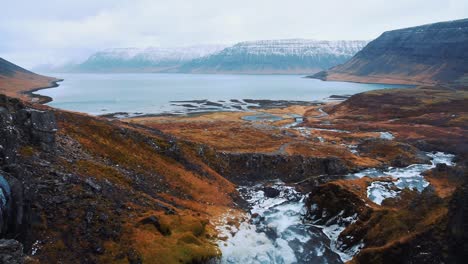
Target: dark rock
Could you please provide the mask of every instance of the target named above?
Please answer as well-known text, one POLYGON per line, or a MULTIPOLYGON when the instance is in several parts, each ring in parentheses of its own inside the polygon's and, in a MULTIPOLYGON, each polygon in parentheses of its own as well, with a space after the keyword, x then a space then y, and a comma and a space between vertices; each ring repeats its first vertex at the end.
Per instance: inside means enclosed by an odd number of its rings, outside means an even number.
POLYGON ((104 246, 101 241, 97 240, 92 242, 92 249, 93 253, 100 255, 104 254, 105 250, 104 246))
POLYGON ((3 264, 22 264, 24 263, 24 259, 23 248, 22 244, 16 240, 10 239, 0 239, 0 263, 3 264))
POLYGON ((274 198, 278 196, 280 193, 280 191, 274 188, 270 187, 265 187, 264 186, 263 191, 266 197, 270 198, 274 198))
POLYGON ((448 226, 449 246, 451 263, 464 263, 468 258, 468 212, 468 181, 465 177, 465 183, 457 189, 450 203, 448 217, 448 226))
POLYGON ((446 165, 448 164, 443 163, 440 163, 436 164, 436 166, 435 170, 439 172, 447 171, 450 168, 446 165))
POLYGON ((143 262, 138 252, 132 249, 127 252, 127 257, 129 264, 142 264, 143 262))
POLYGON ((98 192, 101 191, 102 187, 98 184, 94 182, 91 178, 87 178, 85 181, 92 189, 98 192))
POLYGON ((391 166, 395 167, 399 167, 399 168, 408 166, 411 164, 408 161, 408 159, 402 155, 398 155, 395 159, 392 160, 391 165, 391 166))
POLYGON ((329 175, 341 175, 346 174, 349 170, 342 159, 332 157, 322 158, 310 157, 306 157, 299 155, 276 155, 257 153, 215 153, 215 159, 206 159, 206 156, 202 157, 206 163, 215 169, 219 173, 233 182, 239 184, 249 184, 253 182, 260 181, 281 179, 282 181, 291 183, 301 181, 312 176, 329 175))
POLYGON ((33 139, 39 144, 44 151, 53 151, 55 146, 55 134, 57 130, 57 125, 54 113, 50 111, 40 111, 33 109, 28 109, 30 116, 32 127, 32 135, 33 139))
POLYGON ((140 221, 139 224, 141 224, 145 225, 150 224, 154 226, 161 234, 165 236, 169 236, 171 233, 171 231, 167 228, 163 227, 160 223, 158 218, 156 216, 152 215, 140 221))

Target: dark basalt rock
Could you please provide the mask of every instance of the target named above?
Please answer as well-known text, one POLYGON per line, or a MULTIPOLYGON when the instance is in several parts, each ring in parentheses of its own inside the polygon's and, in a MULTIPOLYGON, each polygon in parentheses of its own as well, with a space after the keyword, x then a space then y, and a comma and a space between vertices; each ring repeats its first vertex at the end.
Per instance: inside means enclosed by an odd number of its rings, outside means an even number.
POLYGON ((463 263, 468 257, 468 211, 468 180, 465 180, 465 184, 458 188, 453 197, 450 203, 449 209, 448 224, 448 233, 450 244, 450 257, 453 263, 463 263))
POLYGON ((9 264, 23 264, 24 262, 23 247, 21 243, 15 240, 11 239, 0 239, 0 263, 9 264))
POLYGON ((39 145, 45 151, 51 151, 54 149, 55 141, 55 134, 57 130, 57 124, 53 112, 47 111, 40 111, 32 109, 25 110, 29 113, 30 117, 30 121, 32 126, 31 131, 33 142, 39 145))
POLYGON ((265 196, 269 198, 273 198, 277 197, 280 193, 280 191, 274 188, 270 187, 264 187, 263 190, 265 196))
POLYGON ((310 157, 306 157, 299 155, 276 155, 256 153, 223 153, 215 152, 213 157, 205 150, 201 152, 206 154, 202 157, 204 161, 222 175, 231 181, 237 184, 249 184, 253 182, 273 180, 279 179, 287 183, 298 182, 314 176, 327 175, 345 175, 349 170, 343 160, 333 157, 322 158, 310 157))
MULTIPOLYGON (((31 192, 25 193, 25 184, 28 185, 31 181, 31 175, 26 169, 18 164, 20 156, 19 152, 21 147, 37 148, 47 152, 53 152, 55 149, 55 135, 57 126, 53 112, 36 110, 27 107, 17 100, 0 95, 0 201, 0 237, 13 237, 21 242, 27 250, 31 247, 32 241, 30 241, 31 233, 31 192)), ((45 164, 42 166, 49 166, 45 164)))

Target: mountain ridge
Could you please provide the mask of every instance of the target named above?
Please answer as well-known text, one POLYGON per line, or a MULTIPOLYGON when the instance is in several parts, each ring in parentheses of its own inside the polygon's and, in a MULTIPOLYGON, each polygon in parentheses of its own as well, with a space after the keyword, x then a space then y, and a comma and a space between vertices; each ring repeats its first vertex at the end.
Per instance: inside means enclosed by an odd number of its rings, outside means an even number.
POLYGON ((314 71, 319 71, 344 62, 356 53, 365 45, 366 41, 332 41, 297 39, 286 39, 284 40, 267 40, 240 42, 217 53, 188 62, 180 67, 180 72, 197 73, 262 73, 267 74, 271 73, 284 74, 305 74, 314 71))
POLYGON ((305 74, 320 71, 344 62, 366 45, 367 41, 332 41, 301 39, 283 39, 277 40, 244 41, 231 46, 219 45, 203 45, 169 48, 111 48, 95 53, 82 63, 75 65, 66 65, 58 68, 46 67, 38 70, 44 72, 101 72, 105 73, 146 72, 181 73, 253 73, 267 74, 271 73, 284 74, 305 74))
POLYGON ((468 19, 461 19, 452 21, 442 22, 407 28, 393 30, 385 32, 375 40, 371 42, 346 63, 334 67, 327 71, 316 74, 312 77, 326 80, 343 81, 384 83, 415 84, 441 84, 466 85, 468 81, 468 66, 466 62, 468 58, 468 19))

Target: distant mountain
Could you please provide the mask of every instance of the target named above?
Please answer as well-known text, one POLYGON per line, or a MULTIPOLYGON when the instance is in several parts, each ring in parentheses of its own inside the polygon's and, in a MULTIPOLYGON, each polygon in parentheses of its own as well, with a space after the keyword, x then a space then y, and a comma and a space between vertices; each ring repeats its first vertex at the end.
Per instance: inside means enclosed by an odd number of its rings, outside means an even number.
POLYGON ((193 73, 235 73, 258 74, 308 74, 324 70, 344 62, 349 59, 366 45, 367 41, 327 41, 295 39, 287 40, 271 40, 242 42, 230 47, 219 45, 203 45, 175 48, 148 48, 144 49, 128 48, 108 49, 94 54, 81 64, 69 64, 57 67, 45 64, 35 70, 42 72, 170 72, 193 73))
POLYGON ((388 83, 430 84, 439 83, 468 84, 468 19, 459 20, 437 23, 402 29, 385 32, 378 38, 370 43, 345 64, 339 65, 325 72, 318 73, 312 77, 328 80, 334 80, 364 82, 388 83))
POLYGON ((226 46, 220 45, 199 45, 195 46, 170 48, 156 48, 154 47, 142 49, 136 48, 123 48, 109 49, 96 53, 91 56, 84 62, 75 66, 68 65, 62 70, 67 71, 90 72, 172 72, 179 66, 188 61, 208 55, 222 50, 226 46))
POLYGON ((193 60, 183 65, 178 69, 180 72, 203 73, 250 73, 267 74, 271 73, 286 74, 305 74, 320 71, 345 62, 353 56, 368 43, 365 41, 329 41, 298 39, 288 39, 286 40, 269 40, 242 42, 212 55, 193 60))

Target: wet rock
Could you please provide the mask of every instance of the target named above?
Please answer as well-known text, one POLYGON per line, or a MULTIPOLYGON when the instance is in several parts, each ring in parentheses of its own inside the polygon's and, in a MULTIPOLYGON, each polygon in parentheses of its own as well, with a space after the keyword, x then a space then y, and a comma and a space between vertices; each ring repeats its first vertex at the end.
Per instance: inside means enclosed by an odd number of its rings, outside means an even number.
POLYGON ((449 168, 449 166, 447 164, 443 163, 439 163, 435 165, 437 166, 436 167, 435 170, 439 172, 447 171, 449 168))
POLYGON ((403 155, 398 155, 395 159, 391 161, 391 166, 396 167, 405 167, 410 165, 407 160, 403 155))
POLYGON ((263 190, 265 196, 269 198, 274 198, 278 196, 279 196, 280 192, 280 191, 272 187, 264 187, 263 190))
POLYGON ((23 245, 19 242, 17 240, 9 239, 0 239, 0 263, 9 264, 23 264, 24 262, 23 245))

